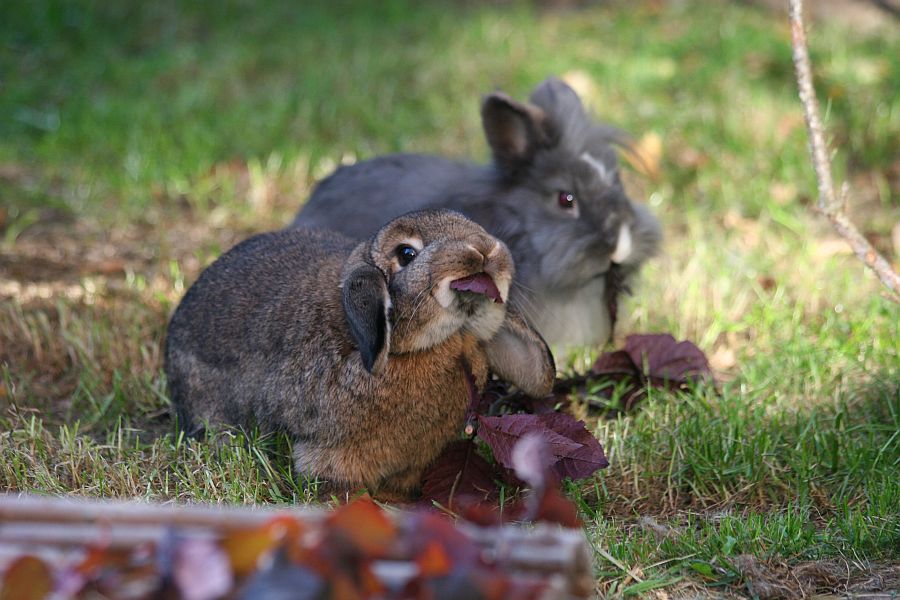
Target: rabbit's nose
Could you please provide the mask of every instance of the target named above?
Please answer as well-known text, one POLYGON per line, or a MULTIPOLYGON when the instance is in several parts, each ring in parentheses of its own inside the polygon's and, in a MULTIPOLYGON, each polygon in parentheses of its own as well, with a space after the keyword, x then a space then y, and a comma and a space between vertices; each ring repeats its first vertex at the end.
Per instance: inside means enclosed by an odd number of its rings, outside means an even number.
POLYGON ((502 244, 496 239, 492 237, 483 235, 477 235, 469 238, 467 246, 479 254, 485 260, 489 260, 495 258, 502 250, 502 244))
POLYGON ((467 243, 465 246, 464 261, 468 268, 475 270, 484 270, 487 259, 485 252, 475 245, 471 243, 467 243))
POLYGON ((477 254, 481 258, 482 262, 487 258, 485 251, 472 243, 468 243, 466 246, 468 250, 470 250, 473 254, 477 254))

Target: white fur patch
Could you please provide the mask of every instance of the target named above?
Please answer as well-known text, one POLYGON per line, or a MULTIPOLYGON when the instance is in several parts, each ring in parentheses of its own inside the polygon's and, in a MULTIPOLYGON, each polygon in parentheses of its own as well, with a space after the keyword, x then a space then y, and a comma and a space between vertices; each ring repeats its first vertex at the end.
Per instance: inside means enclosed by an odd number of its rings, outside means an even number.
POLYGON ((603 162, 597 159, 585 151, 580 158, 586 163, 595 169, 602 181, 608 185, 611 185, 615 182, 613 177, 614 173, 609 170, 603 162))
POLYGON ((423 249, 424 245, 422 240, 418 237, 411 237, 405 239, 401 241, 401 244, 409 245, 416 249, 417 252, 419 252, 423 249))
POLYGON ((415 339, 410 348, 413 351, 421 350, 433 347, 445 341, 463 325, 465 321, 463 316, 450 311, 442 311, 434 320, 430 321, 424 329, 415 339))
MULTIPOLYGON (((445 312, 436 322, 431 324, 427 338, 418 342, 416 346, 429 347, 440 342, 463 325, 479 339, 487 340, 494 336, 501 326, 505 318, 506 310, 505 304, 496 304, 492 302, 485 302, 475 315, 467 318, 452 311, 445 312)), ((455 292, 449 287, 454 277, 446 277, 439 282, 432 294, 436 301, 445 309, 449 309, 456 299, 455 292)), ((504 302, 507 300, 511 282, 511 277, 495 278, 495 282, 504 302)))
POLYGON ((385 289, 384 300, 385 324, 386 329, 385 334, 385 343, 389 346, 391 334, 390 311, 393 307, 392 300, 389 293, 387 289, 385 289))
POLYGON ((450 288, 450 283, 455 279, 451 277, 444 277, 438 284, 433 292, 433 296, 442 307, 446 309, 450 307, 454 300, 454 294, 450 288))
POLYGON ((384 342, 385 346, 382 352, 380 352, 372 368, 372 374, 377 375, 383 371, 389 359, 391 336, 390 310, 392 307, 392 301, 388 291, 385 287, 384 294, 384 299, 385 331, 384 342))
POLYGON ((511 283, 511 277, 507 276, 497 276, 493 278, 495 283, 500 293, 501 298, 505 304, 508 298, 509 291, 511 283))
POLYGON ((485 303, 480 310, 466 321, 465 327, 480 340, 488 340, 493 338, 500 329, 505 319, 506 312, 502 305, 491 303, 485 303))
POLYGON ((632 254, 632 241, 630 228, 627 224, 623 224, 620 230, 616 247, 610 258, 611 261, 615 263, 622 263, 632 254))

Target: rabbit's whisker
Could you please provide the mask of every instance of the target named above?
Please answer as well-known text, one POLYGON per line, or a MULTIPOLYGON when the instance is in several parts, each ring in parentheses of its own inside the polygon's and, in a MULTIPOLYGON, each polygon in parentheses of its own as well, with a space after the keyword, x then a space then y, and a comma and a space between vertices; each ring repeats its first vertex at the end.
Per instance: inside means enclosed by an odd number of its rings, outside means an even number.
POLYGON ((518 300, 520 309, 528 320, 532 322, 538 320, 539 316, 543 315, 544 320, 550 319, 557 324, 562 324, 563 322, 559 316, 551 311, 544 310, 540 303, 534 298, 537 294, 535 290, 520 282, 516 282, 515 285, 518 289, 518 300))
POLYGON ((431 285, 426 287, 420 292, 416 296, 413 300, 413 309, 410 315, 406 320, 404 324, 404 334, 408 333, 409 328, 413 322, 415 316, 419 309, 424 303, 427 298, 427 294, 431 292, 434 286, 431 285))
MULTIPOLYGON (((536 315, 539 311, 539 307, 535 301, 536 291, 533 289, 519 282, 516 282, 512 285, 516 288, 518 300, 522 308, 529 312, 533 311, 536 315)), ((525 315, 530 317, 533 315, 525 315)))

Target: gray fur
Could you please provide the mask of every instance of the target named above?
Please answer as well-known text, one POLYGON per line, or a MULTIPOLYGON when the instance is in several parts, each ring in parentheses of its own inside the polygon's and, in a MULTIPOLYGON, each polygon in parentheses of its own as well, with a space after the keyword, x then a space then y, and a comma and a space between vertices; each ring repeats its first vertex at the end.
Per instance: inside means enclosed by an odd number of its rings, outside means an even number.
POLYGON ((624 224, 632 231, 632 252, 619 267, 626 280, 616 291, 627 288, 627 281, 657 249, 661 235, 658 222, 644 207, 629 200, 621 183, 615 146, 622 143, 624 136, 614 128, 590 120, 576 93, 561 80, 550 78, 534 89, 529 102, 518 102, 499 92, 486 96, 482 108, 483 125, 495 161, 488 167, 431 156, 404 154, 384 156, 340 168, 319 184, 291 227, 326 227, 361 240, 391 218, 408 211, 430 207, 445 207, 458 210, 507 243, 515 259, 518 276, 511 301, 536 326, 550 343, 565 345, 605 343, 611 331, 607 280, 613 252, 624 224), (556 205, 559 190, 575 193, 579 213, 577 217, 556 205))

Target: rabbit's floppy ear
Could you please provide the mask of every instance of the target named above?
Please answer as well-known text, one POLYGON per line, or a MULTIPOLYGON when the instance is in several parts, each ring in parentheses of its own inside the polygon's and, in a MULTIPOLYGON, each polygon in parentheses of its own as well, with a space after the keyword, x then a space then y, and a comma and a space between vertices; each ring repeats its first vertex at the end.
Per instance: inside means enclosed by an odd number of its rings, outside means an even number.
POLYGON ((496 163, 506 172, 513 172, 529 162, 538 148, 551 143, 553 136, 543 111, 538 107, 531 104, 519 102, 500 92, 486 95, 482 104, 482 120, 485 133, 496 163))
POLYGON ((485 349, 490 369, 502 379, 514 385, 530 396, 538 398, 543 397, 551 393, 555 377, 556 369, 552 354, 547 344, 537 331, 531 327, 513 307, 509 305, 503 325, 494 337, 486 343, 485 349))
POLYGON ((350 331, 359 349, 364 367, 371 373, 378 374, 386 365, 390 342, 390 325, 388 317, 390 306, 390 299, 384 274, 374 266, 367 264, 351 270, 342 283, 342 304, 350 331))

